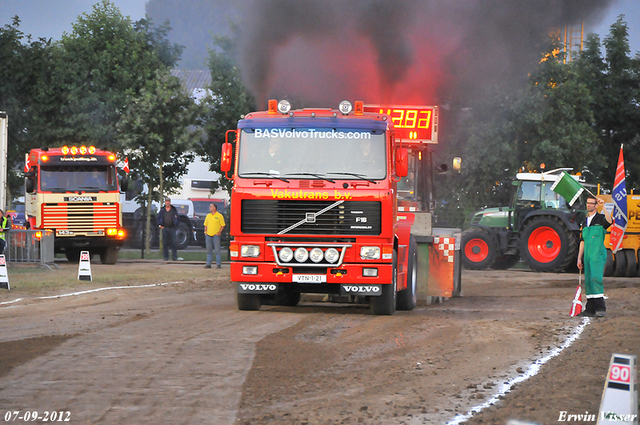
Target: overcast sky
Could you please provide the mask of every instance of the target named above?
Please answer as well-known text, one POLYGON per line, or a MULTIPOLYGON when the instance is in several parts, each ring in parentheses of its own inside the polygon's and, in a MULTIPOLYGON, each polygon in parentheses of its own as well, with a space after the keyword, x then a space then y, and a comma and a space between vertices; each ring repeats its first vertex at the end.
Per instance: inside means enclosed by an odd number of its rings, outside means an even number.
MULTIPOLYGON (((0 26, 7 25, 13 16, 18 15, 21 20, 21 30, 27 34, 31 34, 34 38, 43 37, 59 40, 63 32, 70 32, 72 23, 76 21, 77 17, 84 12, 90 12, 97 0, 0 0, 0 26)), ((610 25, 616 21, 618 15, 624 14, 629 27, 632 55, 640 51, 640 0, 618 0, 602 18, 601 22, 592 28, 586 28, 586 32, 595 32, 601 35, 601 40, 608 34, 610 25)), ((112 0, 125 16, 130 16, 134 21, 144 17, 146 0, 112 0)), ((189 0, 184 0, 185 8, 189 6, 189 0)))

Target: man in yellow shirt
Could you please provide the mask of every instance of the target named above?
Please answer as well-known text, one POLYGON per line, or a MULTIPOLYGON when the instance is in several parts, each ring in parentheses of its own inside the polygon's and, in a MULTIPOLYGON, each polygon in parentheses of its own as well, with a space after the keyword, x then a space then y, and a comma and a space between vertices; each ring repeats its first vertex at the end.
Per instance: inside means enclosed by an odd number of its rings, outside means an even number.
POLYGON ((204 229, 207 254, 207 263, 205 268, 211 268, 214 247, 216 254, 216 265, 219 270, 221 267, 221 233, 225 226, 224 216, 218 212, 215 204, 211 203, 209 207, 210 212, 206 217, 204 223, 204 229))

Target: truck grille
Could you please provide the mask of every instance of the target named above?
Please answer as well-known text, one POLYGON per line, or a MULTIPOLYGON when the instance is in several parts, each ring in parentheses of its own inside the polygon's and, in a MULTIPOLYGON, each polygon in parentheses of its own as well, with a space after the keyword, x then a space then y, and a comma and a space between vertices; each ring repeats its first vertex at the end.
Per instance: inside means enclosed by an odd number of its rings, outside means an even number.
POLYGON ((374 201, 346 201, 317 216, 311 220, 291 229, 284 233, 280 233, 310 216, 334 204, 337 201, 303 201, 281 200, 243 200, 241 229, 243 233, 252 234, 283 234, 287 235, 296 234, 341 235, 379 235, 381 231, 381 203, 374 201))
POLYGON ((118 205, 109 203, 80 203, 78 204, 47 204, 43 205, 43 218, 42 227, 54 229, 68 229, 77 232, 93 232, 96 230, 104 230, 105 228, 118 226, 118 205))

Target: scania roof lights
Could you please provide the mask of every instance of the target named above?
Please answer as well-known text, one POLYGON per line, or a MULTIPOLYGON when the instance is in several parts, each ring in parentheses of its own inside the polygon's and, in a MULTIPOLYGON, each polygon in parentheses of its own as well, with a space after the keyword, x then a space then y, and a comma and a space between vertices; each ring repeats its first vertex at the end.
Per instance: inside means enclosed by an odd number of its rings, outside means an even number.
POLYGON ((280 100, 278 103, 278 111, 283 114, 287 114, 290 111, 291 107, 290 102, 289 102, 286 100, 280 100))
POLYGON ((353 107, 351 103, 349 101, 345 100, 340 103, 338 108, 343 115, 347 115, 352 111, 353 107))

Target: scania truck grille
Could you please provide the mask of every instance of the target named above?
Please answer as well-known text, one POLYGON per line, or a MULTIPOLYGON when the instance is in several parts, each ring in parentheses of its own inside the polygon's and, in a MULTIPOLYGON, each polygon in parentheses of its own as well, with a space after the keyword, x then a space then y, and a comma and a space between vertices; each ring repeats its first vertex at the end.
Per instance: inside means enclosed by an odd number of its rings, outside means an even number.
POLYGON ((283 235, 300 234, 335 235, 379 235, 381 231, 381 203, 374 201, 345 201, 341 203, 334 201, 305 201, 283 200, 242 200, 241 232, 248 234, 279 234, 283 235))
POLYGON ((88 203, 84 204, 47 204, 43 205, 43 218, 42 227, 56 229, 68 229, 77 232, 92 232, 95 230, 118 226, 118 205, 109 203, 88 203))

